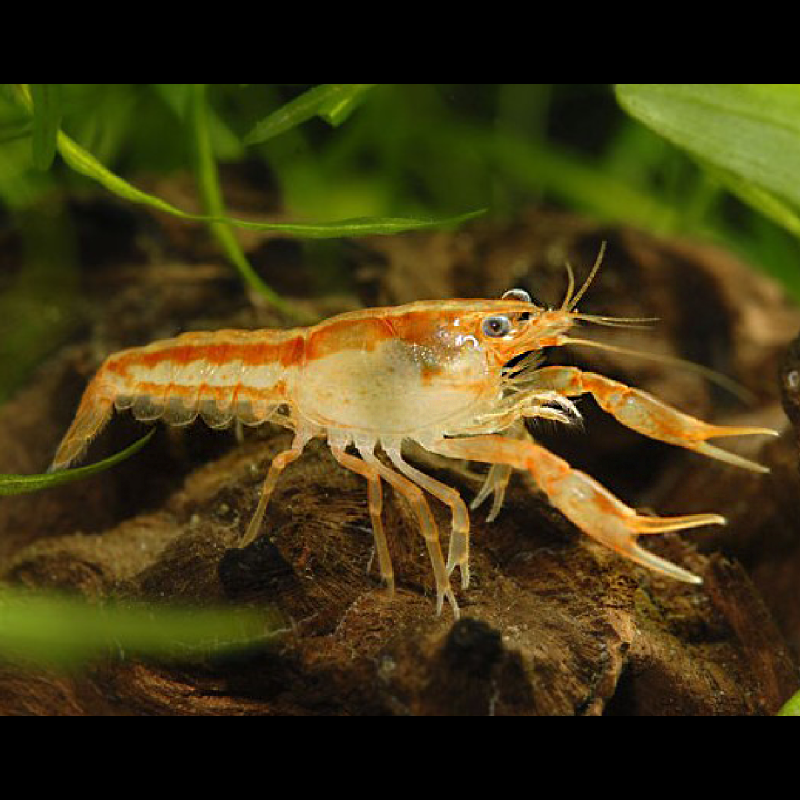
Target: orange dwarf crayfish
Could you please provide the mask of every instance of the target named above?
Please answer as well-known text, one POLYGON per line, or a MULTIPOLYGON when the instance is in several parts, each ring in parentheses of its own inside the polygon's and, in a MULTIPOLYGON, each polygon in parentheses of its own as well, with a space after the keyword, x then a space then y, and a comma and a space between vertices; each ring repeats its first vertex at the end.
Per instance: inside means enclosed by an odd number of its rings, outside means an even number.
POLYGON ((512 470, 526 470, 556 508, 584 532, 630 560, 682 582, 701 583, 701 579, 641 548, 638 537, 726 523, 716 513, 667 518, 641 515, 621 502, 600 484, 520 433, 524 419, 545 419, 567 424, 581 419, 573 398, 588 394, 621 423, 646 436, 760 473, 765 468, 712 445, 710 439, 747 435, 774 435, 767 429, 712 426, 676 410, 648 394, 599 375, 566 367, 542 365, 543 349, 567 345, 603 346, 567 335, 579 323, 615 324, 627 321, 583 315, 577 309, 601 267, 602 255, 579 292, 571 269, 568 295, 560 308, 541 308, 523 291, 512 291, 499 300, 450 300, 344 314, 311 328, 283 331, 196 333, 110 356, 88 387, 73 423, 57 453, 52 470, 66 469, 79 459, 116 410, 130 410, 138 420, 186 427, 201 416, 212 428, 226 428, 236 421, 251 426, 274 422, 294 430, 294 446, 274 459, 243 547, 255 542, 280 476, 314 438, 325 438, 339 464, 366 479, 378 560, 384 582, 393 590, 395 579, 382 519, 384 481, 405 498, 414 510, 432 562, 440 614, 446 600, 459 615, 450 577, 460 569, 464 589, 470 585, 470 521, 468 508, 459 493, 408 464, 403 454, 404 443, 414 442, 436 455, 493 465, 474 508, 494 495, 493 519, 500 512, 512 470), (445 560, 426 492, 452 510, 449 558, 445 560))

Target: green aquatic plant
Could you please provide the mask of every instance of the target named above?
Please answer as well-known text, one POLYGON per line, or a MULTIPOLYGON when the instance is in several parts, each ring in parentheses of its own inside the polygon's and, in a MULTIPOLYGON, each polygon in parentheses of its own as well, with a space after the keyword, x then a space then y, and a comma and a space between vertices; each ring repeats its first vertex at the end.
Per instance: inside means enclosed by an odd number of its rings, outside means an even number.
MULTIPOLYGON (((32 155, 34 165, 39 169, 48 169, 58 152, 67 165, 80 174, 95 181, 123 200, 147 206, 189 222, 198 222, 210 225, 216 237, 248 286, 274 305, 291 314, 292 308, 263 282, 253 270, 235 239, 230 234, 231 227, 287 235, 300 238, 321 239, 383 235, 460 224, 477 216, 474 212, 447 218, 425 217, 373 217, 318 223, 256 222, 236 219, 226 215, 216 171, 216 163, 209 131, 206 84, 186 84, 201 190, 208 214, 197 214, 188 212, 154 195, 141 190, 110 170, 96 157, 61 130, 62 109, 62 85, 10 84, 10 93, 31 117, 32 155)), ((312 90, 310 99, 292 104, 285 110, 266 119, 249 138, 258 143, 319 115, 338 125, 352 112, 361 95, 372 85, 325 85, 336 89, 312 90)))
MULTIPOLYGON (((58 595, 0 588, 0 659, 26 665, 73 669, 99 658, 112 658, 120 655, 175 660, 201 656, 206 657, 266 644, 277 637, 285 624, 272 610, 193 609, 126 603, 97 604, 58 595)), ((38 476, 16 476, 0 475, 0 497, 35 493, 63 486, 107 471, 132 457, 145 447, 155 433, 155 428, 151 433, 124 451, 98 464, 70 471, 38 476)))
POLYGON ((689 153, 722 184, 761 213, 771 218, 794 234, 800 236, 800 130, 800 86, 793 84, 618 84, 617 94, 623 107, 658 134, 689 153))
POLYGON ((0 497, 6 496, 16 496, 35 493, 63 486, 95 476, 112 469, 137 454, 146 446, 156 433, 154 428, 149 434, 127 449, 116 455, 96 464, 81 468, 44 475, 32 476, 0 475, 0 497))
POLYGON ((245 138, 245 144, 250 145, 261 144, 309 121, 316 117, 324 119, 333 127, 340 127, 364 100, 367 94, 380 84, 324 84, 306 92, 257 123, 253 129, 245 138))
POLYGON ((786 704, 779 714, 782 717, 800 717, 800 693, 798 693, 786 704))
POLYGON ((0 588, 0 659, 25 666, 70 669, 82 667, 97 659, 120 658, 145 658, 172 661, 202 658, 269 645, 285 630, 285 622, 271 610, 174 608, 169 606, 134 603, 95 603, 54 594, 46 594, 0 588))
POLYGON ((288 306, 249 265, 233 232, 240 226, 301 239, 386 235, 467 221, 463 213, 488 208, 496 215, 511 215, 524 205, 546 202, 578 210, 610 223, 628 224, 667 235, 688 235, 724 243, 779 278, 799 298, 797 183, 798 84, 0 84, 0 206, 32 208, 46 186, 76 187, 63 165, 122 199, 192 222, 210 225, 225 254, 254 293, 286 311, 288 306), (238 220, 226 212, 219 172, 221 165, 263 162, 276 176, 286 208, 280 219, 238 220), (205 212, 192 213, 139 188, 128 176, 143 172, 163 173, 194 167, 205 212), (731 198, 754 210, 746 215, 731 198))
MULTIPOLYGON (((784 228, 795 237, 800 237, 800 84, 619 84, 615 89, 621 105, 635 118, 696 160, 708 178, 741 200, 758 214, 784 228)), ((778 276, 795 296, 800 298, 800 272, 796 265, 787 265, 778 276)))

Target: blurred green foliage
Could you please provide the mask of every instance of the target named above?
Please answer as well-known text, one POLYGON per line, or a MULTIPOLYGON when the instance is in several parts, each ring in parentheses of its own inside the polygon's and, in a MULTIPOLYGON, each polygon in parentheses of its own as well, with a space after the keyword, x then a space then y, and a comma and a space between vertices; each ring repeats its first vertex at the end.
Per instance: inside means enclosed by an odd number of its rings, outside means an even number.
MULTIPOLYGON (((714 170, 711 156, 737 150, 739 166, 749 161, 794 186, 795 148, 764 148, 765 136, 782 129, 788 142, 795 141, 800 111, 799 85, 618 85, 621 103, 656 133, 625 115, 610 84, 85 84, 39 85, 0 85, 0 204, 15 211, 32 209, 55 188, 78 188, 82 181, 64 166, 64 162, 130 201, 149 202, 131 183, 140 174, 195 169, 208 216, 225 219, 223 198, 213 174, 214 165, 254 160, 265 162, 276 175, 285 196, 288 219, 316 223, 307 231, 286 229, 296 235, 351 235, 360 231, 335 225, 340 220, 384 220, 407 216, 430 222, 489 207, 494 214, 512 214, 522 206, 545 201, 585 212, 609 222, 631 224, 667 235, 701 236, 724 242, 784 280, 795 295, 800 297, 796 241, 782 231, 764 201, 753 214, 731 199, 735 194, 749 203, 762 188, 752 171, 732 184, 727 163, 714 170), (732 126, 729 121, 750 119, 757 106, 772 126, 732 126), (715 138, 716 132, 729 132, 728 141, 715 138)), ((772 197, 772 206, 792 207, 797 197, 772 197)), ((403 230, 401 223, 384 232, 403 230)))
POLYGON ((264 647, 276 642, 286 627, 286 622, 270 610, 204 609, 134 604, 100 604, 67 597, 0 588, 0 658, 22 665, 74 670, 97 658, 144 658, 183 662, 264 647))
MULTIPOLYGON (((510 213, 531 202, 552 201, 615 222, 629 223, 667 234, 714 236, 758 257, 754 260, 781 273, 781 258, 794 260, 791 246, 733 204, 720 174, 710 175, 665 141, 625 115, 610 84, 200 84, 0 85, 0 203, 28 207, 52 185, 74 187, 78 182, 59 164, 50 173, 61 133, 115 175, 133 178, 138 174, 196 168, 195 125, 198 86, 202 88, 209 138, 215 160, 225 163, 254 159, 266 162, 279 178, 290 218, 330 222, 343 219, 394 217, 405 214, 452 215, 488 207, 495 213, 510 213), (27 86, 28 106, 20 102, 20 86, 27 86)), ((725 131, 725 120, 748 118, 755 106, 772 112, 773 131, 783 127, 790 142, 795 135, 800 94, 797 85, 618 85, 623 104, 652 124, 654 108, 670 126, 650 125, 680 147, 698 154, 692 143, 706 140, 717 153, 729 148, 707 135, 714 130, 714 114, 697 119, 697 108, 717 107, 718 130, 725 131), (684 136, 676 135, 692 112, 697 125, 684 136)), ((793 182, 787 151, 764 154, 761 138, 727 126, 754 161, 793 182)), ((75 166, 75 152, 62 146, 62 155, 75 166)))
POLYGON ((784 707, 778 715, 782 717, 800 717, 800 693, 798 693, 784 707))

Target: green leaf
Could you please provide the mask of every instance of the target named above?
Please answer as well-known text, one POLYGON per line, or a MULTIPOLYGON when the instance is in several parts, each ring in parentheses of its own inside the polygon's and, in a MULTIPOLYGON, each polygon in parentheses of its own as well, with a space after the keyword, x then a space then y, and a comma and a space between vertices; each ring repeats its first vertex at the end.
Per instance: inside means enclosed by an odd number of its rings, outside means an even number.
POLYGON ((730 190, 761 213, 800 236, 800 84, 617 84, 616 91, 620 102, 631 115, 697 159, 730 190))
POLYGON ((364 100, 367 94, 379 84, 355 84, 351 85, 328 85, 334 89, 319 113, 332 127, 339 127, 344 124, 364 100))
POLYGON ((118 655, 125 657, 133 655, 175 660, 239 650, 273 641, 285 625, 274 611, 183 609, 128 604, 100 606, 65 597, 6 590, 0 590, 0 656, 27 664, 71 669, 99 657, 118 655))
MULTIPOLYGON (((209 111, 205 84, 190 84, 188 103, 196 153, 198 181, 206 211, 214 217, 225 217, 224 199, 211 138, 209 123, 209 111)), ((228 259, 239 272, 246 285, 265 298, 276 308, 293 317, 297 317, 297 312, 263 281, 253 268, 238 240, 229 226, 215 223, 210 226, 212 233, 228 259)))
POLYGON ((240 220, 223 216, 210 216, 187 213, 159 198, 141 191, 110 171, 89 153, 78 145, 62 132, 58 136, 60 154, 74 170, 96 181, 118 196, 133 203, 142 204, 191 222, 224 225, 255 231, 279 233, 306 239, 327 239, 381 235, 390 235, 411 231, 458 225, 483 214, 484 210, 451 218, 423 217, 366 218, 322 223, 266 223, 240 220))
POLYGON ((142 204, 191 222, 224 225, 255 231, 279 233, 306 239, 327 239, 381 235, 391 235, 411 231, 459 225, 485 213, 485 211, 473 212, 452 218, 424 217, 367 218, 321 223, 266 223, 240 220, 223 216, 210 216, 187 213, 159 198, 141 191, 110 171, 92 156, 63 133, 59 137, 59 149, 63 158, 76 171, 96 181, 118 196, 131 202, 142 204))
POLYGON ((32 135, 33 161, 36 168, 42 171, 47 171, 52 165, 57 149, 58 134, 60 130, 62 116, 61 105, 62 97, 61 84, 30 84, 33 103, 33 126, 32 135))
POLYGON ((187 220, 198 221, 206 221, 203 217, 184 212, 159 198, 144 192, 135 187, 109 170, 90 153, 84 149, 61 131, 58 137, 58 149, 67 164, 78 173, 97 182, 114 194, 133 203, 146 205, 158 210, 187 220))
POLYGON ((148 435, 124 451, 98 464, 83 468, 46 475, 32 476, 18 476, 0 475, 0 496, 14 496, 34 493, 54 488, 85 479, 109 470, 135 455, 145 447, 156 433, 154 428, 148 435))
POLYGON ((438 228, 459 226, 487 214, 486 208, 454 217, 401 217, 363 218, 353 219, 337 222, 308 225, 304 226, 306 238, 325 239, 329 238, 360 237, 380 235, 392 235, 408 232, 438 228))
POLYGON ((258 123, 254 129, 244 140, 247 145, 260 144, 303 124, 318 115, 335 127, 344 123, 365 97, 366 93, 375 88, 378 84, 324 84, 308 91, 258 123))
POLYGON ((779 714, 782 717, 800 717, 800 692, 789 701, 779 714))
MULTIPOLYGON (((189 213, 135 187, 108 169, 100 161, 74 141, 62 131, 57 135, 58 149, 67 164, 77 172, 97 182, 119 197, 133 203, 144 205, 187 221, 205 224, 220 224, 248 230, 277 233, 307 239, 328 239, 382 235, 392 235, 405 232, 459 225, 485 213, 485 211, 474 212, 454 217, 406 217, 353 219, 334 222, 316 223, 282 223, 246 221, 224 216, 213 216, 189 213)), ((16 89, 18 100, 32 112, 32 101, 28 85, 9 85, 16 89)))

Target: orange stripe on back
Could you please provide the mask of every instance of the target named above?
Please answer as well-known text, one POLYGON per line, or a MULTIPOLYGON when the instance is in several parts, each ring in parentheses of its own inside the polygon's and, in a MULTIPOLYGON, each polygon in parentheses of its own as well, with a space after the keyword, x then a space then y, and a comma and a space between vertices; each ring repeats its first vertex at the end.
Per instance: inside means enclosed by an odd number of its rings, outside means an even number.
POLYGON ((154 369, 167 362, 178 367, 185 367, 195 363, 201 363, 212 366, 222 366, 226 364, 240 363, 245 367, 276 365, 286 368, 299 365, 302 361, 305 348, 305 336, 296 332, 289 334, 277 332, 260 332, 252 333, 231 331, 217 334, 190 334, 143 348, 126 351, 109 359, 105 368, 111 373, 125 377, 132 368, 154 369))
POLYGON ((382 317, 350 320, 342 319, 321 326, 312 333, 307 344, 305 355, 308 362, 317 360, 346 351, 371 352, 382 343, 396 338, 395 332, 388 320, 382 317))

